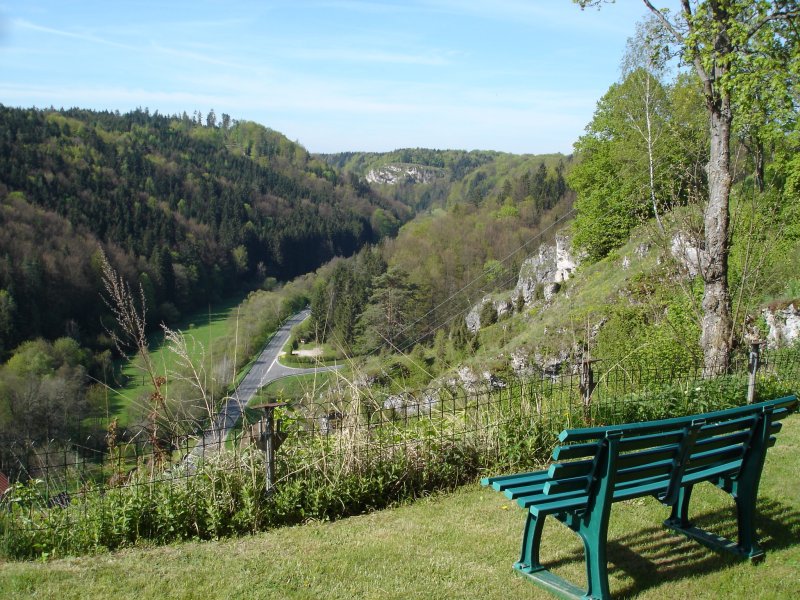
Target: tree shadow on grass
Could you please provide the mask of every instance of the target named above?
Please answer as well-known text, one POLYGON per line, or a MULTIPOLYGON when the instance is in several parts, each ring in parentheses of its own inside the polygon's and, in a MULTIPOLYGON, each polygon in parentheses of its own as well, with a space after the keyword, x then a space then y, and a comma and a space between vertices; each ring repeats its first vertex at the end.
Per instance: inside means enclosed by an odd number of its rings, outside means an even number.
MULTIPOLYGON (((682 536, 660 526, 654 526, 631 534, 609 539, 607 547, 608 568, 611 587, 614 598, 634 597, 645 590, 680 580, 693 578, 722 570, 743 561, 727 552, 715 552, 688 538, 682 536), (625 581, 622 585, 615 585, 614 579, 625 581)), ((800 513, 796 508, 767 497, 759 501, 756 520, 759 545, 765 550, 767 565, 772 552, 800 544, 800 513)), ((734 508, 725 508, 693 516, 693 522, 696 526, 735 540, 737 528, 734 508)), ((571 563, 584 561, 583 552, 581 548, 553 562, 543 562, 545 567, 551 570, 571 563)))

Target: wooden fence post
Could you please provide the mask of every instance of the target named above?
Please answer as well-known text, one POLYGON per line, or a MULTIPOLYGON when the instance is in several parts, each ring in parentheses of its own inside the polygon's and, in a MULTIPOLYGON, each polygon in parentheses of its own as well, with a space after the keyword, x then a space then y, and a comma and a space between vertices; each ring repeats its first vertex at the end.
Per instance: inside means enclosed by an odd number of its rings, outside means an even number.
POLYGON ((756 377, 761 361, 760 350, 763 343, 762 341, 755 341, 751 343, 749 356, 748 369, 748 378, 747 401, 748 404, 753 404, 755 397, 756 377))

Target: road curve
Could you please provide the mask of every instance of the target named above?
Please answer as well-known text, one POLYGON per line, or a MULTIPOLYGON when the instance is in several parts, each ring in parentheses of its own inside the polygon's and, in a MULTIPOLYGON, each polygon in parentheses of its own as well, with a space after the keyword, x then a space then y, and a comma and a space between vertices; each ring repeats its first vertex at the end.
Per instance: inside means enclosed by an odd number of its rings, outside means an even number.
POLYGON ((291 375, 310 374, 339 368, 338 366, 330 367, 304 368, 306 369, 287 367, 279 363, 278 359, 291 334, 291 329, 309 317, 311 310, 305 309, 286 320, 269 341, 233 394, 222 407, 213 422, 211 429, 205 433, 203 441, 196 449, 222 443, 241 416, 244 409, 260 388, 277 379, 291 375))

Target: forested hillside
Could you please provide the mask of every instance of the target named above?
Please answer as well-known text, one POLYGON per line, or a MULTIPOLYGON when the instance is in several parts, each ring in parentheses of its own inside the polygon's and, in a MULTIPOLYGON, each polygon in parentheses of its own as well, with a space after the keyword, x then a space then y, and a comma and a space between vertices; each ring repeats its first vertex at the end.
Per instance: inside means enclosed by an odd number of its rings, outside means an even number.
POLYGON ((353 178, 341 179, 335 171, 280 134, 253 123, 232 121, 228 115, 170 117, 139 110, 126 114, 80 110, 26 110, 0 106, 0 359, 24 340, 41 336, 52 339, 68 334, 86 345, 102 345, 99 263, 101 249, 128 281, 142 283, 152 322, 173 321, 182 313, 226 295, 249 281, 258 283, 271 276, 283 281, 315 269, 335 255, 350 255, 367 242, 376 242, 381 234, 371 225, 377 211, 392 222, 403 223, 412 213, 401 203, 383 198, 353 178))
POLYGON ((470 349, 461 316, 485 293, 503 288, 516 278, 519 267, 529 253, 554 234, 553 223, 569 213, 573 196, 564 179, 570 160, 562 156, 520 156, 498 153, 466 153, 415 149, 383 155, 343 155, 335 166, 364 173, 382 166, 404 164, 412 173, 415 166, 441 168, 439 176, 428 182, 404 182, 379 188, 414 205, 411 195, 421 198, 428 194, 437 197, 431 209, 419 214, 377 249, 362 251, 357 257, 331 265, 320 271, 311 299, 312 317, 310 324, 319 340, 327 341, 347 354, 373 354, 379 351, 406 352, 419 343, 430 346, 438 335, 437 362, 455 361, 470 349), (456 176, 455 165, 471 165, 456 176), (405 162, 392 162, 395 157, 405 162))
MULTIPOLYGON (((554 169, 560 164, 559 171, 563 177, 565 165, 571 159, 560 154, 544 155, 518 155, 493 151, 436 150, 421 148, 405 148, 386 153, 351 152, 319 155, 320 160, 345 173, 354 175, 376 184, 384 194, 419 210, 441 207, 467 202, 477 205, 489 196, 498 194, 502 186, 509 185, 515 179, 514 197, 518 201, 526 197, 538 198, 545 194, 553 195, 556 190, 545 190, 542 177, 547 175, 547 169, 554 169), (390 180, 391 185, 381 185, 390 180)), ((507 188, 503 190, 506 197, 511 195, 511 190, 507 188)), ((553 183, 563 187, 563 179, 559 185, 554 178, 553 183)))

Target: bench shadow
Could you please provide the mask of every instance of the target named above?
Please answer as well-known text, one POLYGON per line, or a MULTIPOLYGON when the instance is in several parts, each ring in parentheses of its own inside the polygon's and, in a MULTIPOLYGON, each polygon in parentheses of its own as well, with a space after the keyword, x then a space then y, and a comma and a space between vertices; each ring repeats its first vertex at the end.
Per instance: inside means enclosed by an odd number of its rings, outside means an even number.
MULTIPOLYGON (((612 591, 615 598, 633 597, 648 589, 658 587, 666 583, 708 574, 742 562, 739 558, 724 552, 716 552, 692 540, 661 526, 654 526, 623 536, 609 539, 607 547, 608 569, 612 591), (614 585, 614 577, 627 580, 624 586, 614 585)), ((796 508, 769 498, 759 500, 756 523, 760 546, 765 550, 767 565, 772 552, 800 544, 800 513, 796 508)), ((699 527, 735 539, 737 527, 734 508, 724 508, 709 512, 693 516, 693 523, 699 527)), ((550 570, 575 562, 584 562, 583 549, 579 549, 555 561, 543 561, 543 565, 550 570)))

